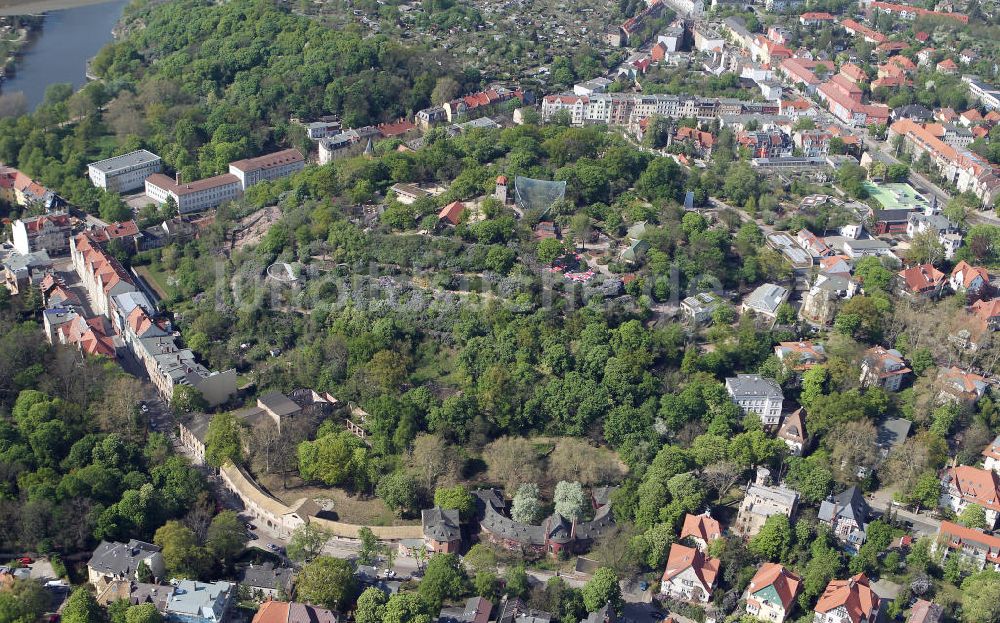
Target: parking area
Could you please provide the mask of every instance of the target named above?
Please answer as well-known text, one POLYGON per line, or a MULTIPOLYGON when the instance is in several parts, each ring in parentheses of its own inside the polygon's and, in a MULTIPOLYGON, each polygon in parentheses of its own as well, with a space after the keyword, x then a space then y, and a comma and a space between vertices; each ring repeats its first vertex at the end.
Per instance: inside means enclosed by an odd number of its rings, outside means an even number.
POLYGON ((137 212, 149 204, 156 203, 148 196, 144 192, 122 197, 123 201, 135 212, 137 212))

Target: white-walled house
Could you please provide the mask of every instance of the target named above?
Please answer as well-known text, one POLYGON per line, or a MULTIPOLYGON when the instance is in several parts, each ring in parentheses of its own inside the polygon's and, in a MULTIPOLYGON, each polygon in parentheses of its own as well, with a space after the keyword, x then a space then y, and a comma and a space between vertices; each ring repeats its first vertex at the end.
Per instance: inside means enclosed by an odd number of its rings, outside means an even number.
POLYGON ((712 595, 721 564, 719 559, 706 556, 697 549, 675 543, 671 547, 666 568, 661 583, 661 593, 670 598, 699 603, 708 603, 712 595))

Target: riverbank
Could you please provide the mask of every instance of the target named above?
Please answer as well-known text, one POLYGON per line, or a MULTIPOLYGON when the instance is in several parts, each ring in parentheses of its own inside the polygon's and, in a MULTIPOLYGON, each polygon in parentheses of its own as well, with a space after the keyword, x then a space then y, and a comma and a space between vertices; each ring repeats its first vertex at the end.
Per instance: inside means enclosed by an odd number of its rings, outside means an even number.
MULTIPOLYGON (((0 95, 14 95, 20 92, 24 94, 24 107, 28 110, 34 110, 44 99, 46 89, 53 84, 70 84, 75 90, 86 84, 87 63, 104 45, 113 40, 112 32, 129 0, 113 0, 100 2, 92 0, 32 0, 35 5, 41 2, 59 2, 79 5, 61 10, 50 10, 45 15, 44 24, 38 32, 22 50, 16 61, 15 73, 0 85, 0 95)), ((2 2, 14 3, 20 0, 0 0, 2 2)), ((26 6, 22 0, 20 6, 26 6)))
POLYGON ((57 11, 91 5, 108 3, 114 0, 0 0, 0 16, 25 15, 32 15, 52 11, 57 11))

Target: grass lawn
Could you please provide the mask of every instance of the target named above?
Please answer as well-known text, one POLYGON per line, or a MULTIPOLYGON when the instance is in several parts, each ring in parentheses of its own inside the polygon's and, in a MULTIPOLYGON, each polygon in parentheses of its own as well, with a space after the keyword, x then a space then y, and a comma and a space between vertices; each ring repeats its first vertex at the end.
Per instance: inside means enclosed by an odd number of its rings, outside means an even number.
POLYGON ((155 271, 149 266, 139 266, 134 269, 145 280, 161 299, 167 298, 166 275, 159 271, 155 271))

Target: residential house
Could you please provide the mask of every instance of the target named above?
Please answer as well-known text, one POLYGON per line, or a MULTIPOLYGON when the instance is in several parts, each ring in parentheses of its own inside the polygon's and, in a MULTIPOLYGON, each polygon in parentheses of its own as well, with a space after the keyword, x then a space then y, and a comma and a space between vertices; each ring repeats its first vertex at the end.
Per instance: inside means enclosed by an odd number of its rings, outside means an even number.
POLYGON ((822 363, 826 361, 824 345, 807 340, 801 340, 797 342, 780 342, 774 349, 775 354, 781 363, 791 370, 803 371, 822 363))
POLYGON ((227 620, 230 608, 235 597, 234 583, 222 581, 207 583, 183 579, 173 583, 174 590, 168 602, 164 619, 169 623, 222 623, 227 620))
POLYGON ((828 257, 834 255, 833 249, 822 239, 817 236, 807 229, 801 229, 796 236, 796 240, 800 246, 810 253, 815 258, 828 257))
POLYGON ((4 284, 10 293, 15 295, 27 289, 40 284, 51 271, 53 262, 46 251, 41 250, 26 255, 12 253, 2 260, 4 284))
POLYGON ((894 349, 886 349, 880 345, 867 350, 862 360, 860 382, 865 386, 874 386, 881 387, 887 391, 898 391, 903 381, 911 371, 906 364, 900 352, 894 349))
POLYGON ((245 587, 258 599, 273 599, 291 595, 294 572, 290 567, 276 567, 270 561, 262 564, 252 564, 238 568, 238 582, 240 586, 245 587))
POLYGON ((899 295, 914 298, 933 299, 939 296, 947 280, 943 272, 937 269, 930 262, 910 267, 897 272, 896 289, 899 295))
POLYGON ((862 573, 845 580, 833 580, 829 583, 814 609, 814 623, 873 623, 878 620, 880 612, 880 598, 871 588, 869 579, 862 573))
MULTIPOLYGON (((843 241, 843 252, 848 258, 855 259, 862 257, 875 256, 875 257, 886 256, 892 256, 891 245, 883 240, 868 238, 870 239, 848 239, 843 241)), ((891 211, 875 211, 883 214, 891 211)), ((901 222, 905 223, 905 215, 901 222)))
POLYGON ((945 470, 941 483, 940 505, 951 509, 957 516, 970 504, 976 504, 982 507, 986 514, 987 527, 992 530, 997 527, 997 520, 1000 515, 1000 477, 996 472, 969 466, 955 466, 945 470))
POLYGON ((192 461, 196 464, 205 465, 206 440, 208 427, 214 415, 200 412, 184 416, 178 423, 179 439, 182 445, 190 454, 192 461))
POLYGON ((990 276, 988 272, 985 268, 972 266, 963 259, 956 264, 951 273, 949 279, 949 285, 955 293, 968 292, 972 294, 978 294, 990 281, 990 276))
POLYGON ((954 366, 946 368, 940 368, 937 377, 937 382, 939 389, 937 400, 942 403, 951 402, 964 406, 974 406, 985 394, 989 385, 988 381, 980 375, 964 371, 954 366))
POLYGON ((25 255, 44 250, 50 255, 57 255, 66 252, 69 248, 69 241, 72 231, 72 223, 67 213, 62 212, 14 220, 11 226, 13 246, 18 253, 25 255))
POLYGON ((945 59, 937 63, 936 70, 940 73, 948 75, 958 74, 958 66, 953 60, 949 59, 945 59))
POLYGON ((127 543, 102 541, 94 551, 87 564, 88 572, 88 580, 99 592, 114 580, 127 580, 142 581, 146 577, 153 579, 163 579, 167 575, 160 546, 132 539, 127 543))
POLYGON ((674 543, 669 551, 667 564, 661 582, 661 594, 670 598, 699 603, 709 603, 715 586, 721 564, 719 559, 707 556, 697 549, 674 543))
POLYGON ((852 551, 857 552, 865 541, 870 509, 861 491, 853 486, 848 489, 823 501, 818 514, 819 520, 830 526, 834 535, 852 551))
POLYGON ((779 422, 784 398, 780 385, 772 379, 750 374, 742 374, 726 379, 726 390, 745 415, 752 413, 758 414, 764 427, 777 426, 779 422))
POLYGON ((435 507, 431 509, 422 509, 421 515, 424 537, 428 550, 432 552, 451 553, 457 552, 461 544, 461 530, 458 510, 435 507))
POLYGON ((805 410, 801 407, 783 417, 776 436, 784 441, 789 448, 790 453, 795 456, 801 456, 805 448, 808 444, 808 436, 805 424, 805 410))
POLYGON ((694 323, 701 323, 711 320, 713 314, 720 304, 723 304, 715 294, 707 292, 702 292, 684 299, 681 303, 681 310, 685 318, 694 323))
POLYGON ((737 142, 749 150, 752 158, 774 158, 791 157, 794 147, 792 140, 788 135, 780 131, 745 131, 737 133, 737 142))
POLYGON ((1000 298, 997 299, 976 301, 971 307, 971 311, 987 330, 992 331, 1000 330, 1000 298))
POLYGON ((906 623, 940 623, 943 617, 944 610, 941 605, 922 599, 918 599, 911 608, 909 616, 906 623))
POLYGON ((695 128, 685 127, 679 127, 672 138, 672 142, 678 142, 692 146, 697 154, 706 157, 710 155, 714 144, 715 137, 709 132, 702 131, 695 128))
POLYGON ((124 154, 88 164, 88 175, 94 186, 110 192, 119 193, 127 192, 143 188, 145 180, 149 175, 162 172, 162 159, 155 154, 144 149, 141 149, 124 154))
POLYGON ((151 603, 161 615, 165 613, 168 601, 173 592, 173 586, 167 585, 145 583, 122 579, 123 580, 114 580, 107 584, 105 588, 97 591, 96 598, 97 603, 106 607, 117 601, 126 601, 131 605, 139 605, 147 603, 151 603))
POLYGON ((751 311, 757 314, 770 318, 776 318, 777 311, 779 306, 786 301, 789 293, 787 289, 779 285, 767 283, 762 285, 757 288, 743 301, 742 310, 744 313, 751 311))
POLYGON ((478 596, 468 598, 465 603, 464 607, 448 607, 442 609, 438 618, 438 623, 489 623, 492 612, 492 603, 487 599, 478 596))
POLYGON ((455 201, 443 207, 438 214, 438 220, 443 221, 453 226, 455 226, 459 224, 465 212, 465 206, 463 202, 459 201, 455 201))
POLYGON ((877 432, 876 443, 883 458, 887 457, 890 452, 904 443, 908 436, 913 422, 904 418, 885 418, 878 423, 877 432))
POLYGON ((800 15, 799 20, 802 26, 812 27, 825 25, 833 22, 837 19, 832 14, 825 12, 807 12, 800 15))
POLYGON ((98 316, 87 318, 76 315, 65 322, 59 325, 56 334, 60 344, 76 347, 82 354, 94 356, 103 356, 113 359, 117 357, 118 351, 122 344, 112 327, 110 322, 105 316, 98 316))
POLYGON ((978 570, 982 570, 988 567, 992 570, 1000 570, 1000 537, 985 533, 981 530, 969 528, 950 521, 942 521, 938 530, 938 535, 932 545, 933 552, 941 554, 945 558, 952 556, 958 556, 978 570))
POLYGON ((683 526, 678 540, 683 542, 685 538, 690 539, 697 549, 706 553, 709 542, 722 537, 722 531, 719 522, 711 517, 708 513, 698 515, 686 514, 684 520, 683 526))
POLYGON ((501 598, 496 623, 551 623, 553 617, 550 613, 529 608, 525 602, 518 598, 508 598, 506 595, 501 598))
POLYGON ((326 609, 303 603, 268 600, 262 603, 251 623, 337 623, 337 617, 335 613, 326 609))
POLYGON ((746 592, 746 613, 763 621, 772 621, 776 623, 781 623, 785 620, 795 607, 795 600, 801 588, 801 578, 780 564, 765 562, 758 570, 751 580, 746 592))
POLYGON ((769 476, 768 470, 760 468, 755 483, 749 484, 744 498, 741 503, 736 521, 730 528, 735 534, 747 538, 753 537, 759 532, 768 518, 773 515, 780 514, 791 518, 797 511, 798 493, 782 485, 776 486, 767 484, 769 476))

